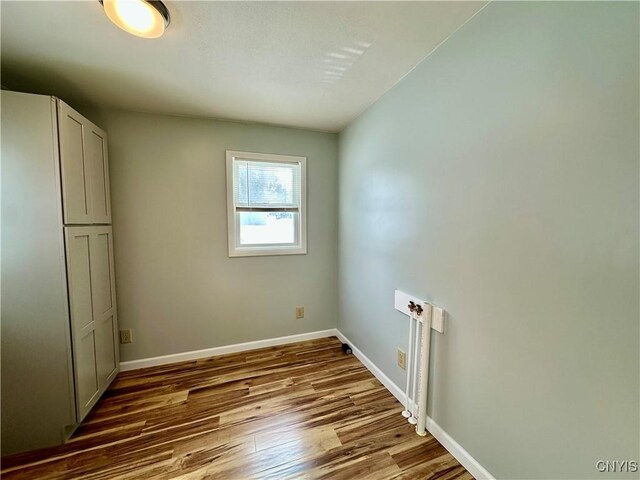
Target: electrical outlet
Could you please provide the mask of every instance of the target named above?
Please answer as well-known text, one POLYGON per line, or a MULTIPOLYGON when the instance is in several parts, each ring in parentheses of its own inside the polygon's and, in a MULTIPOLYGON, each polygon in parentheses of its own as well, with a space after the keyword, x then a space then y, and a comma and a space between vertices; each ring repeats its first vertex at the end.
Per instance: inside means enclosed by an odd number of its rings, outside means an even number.
POLYGON ((397 354, 397 363, 400 368, 405 369, 406 369, 406 353, 398 347, 397 354))
POLYGON ((298 306, 300 307, 296 307, 296 319, 300 319, 304 318, 304 307, 302 306, 298 306))
POLYGON ((125 330, 120 330, 120 343, 123 344, 132 343, 132 331, 131 329, 127 329, 125 330))

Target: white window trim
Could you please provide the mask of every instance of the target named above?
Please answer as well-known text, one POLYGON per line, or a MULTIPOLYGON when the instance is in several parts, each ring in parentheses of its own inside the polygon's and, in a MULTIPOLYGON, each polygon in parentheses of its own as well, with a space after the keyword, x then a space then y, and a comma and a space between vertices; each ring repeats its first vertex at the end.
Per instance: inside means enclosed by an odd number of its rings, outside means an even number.
POLYGON ((226 150, 227 204, 228 228, 228 257, 265 256, 307 254, 307 226, 306 203, 306 157, 296 156, 247 152, 226 150), (236 235, 240 233, 236 221, 236 215, 234 201, 233 166, 233 160, 237 157, 241 159, 274 162, 300 164, 301 182, 301 199, 299 215, 300 219, 299 244, 294 246, 263 246, 241 247, 237 246, 236 235))

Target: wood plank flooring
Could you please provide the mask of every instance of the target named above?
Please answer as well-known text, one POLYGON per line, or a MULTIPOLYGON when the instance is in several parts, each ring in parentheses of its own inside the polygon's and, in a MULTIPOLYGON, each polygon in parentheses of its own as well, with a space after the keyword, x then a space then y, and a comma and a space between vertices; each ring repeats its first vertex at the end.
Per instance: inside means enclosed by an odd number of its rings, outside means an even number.
POLYGON ((474 478, 430 435, 421 438, 400 414, 402 406, 356 358, 342 354, 339 340, 333 337, 121 373, 66 445, 2 458, 2 479, 216 479, 220 480, 271 479, 470 479, 474 478))

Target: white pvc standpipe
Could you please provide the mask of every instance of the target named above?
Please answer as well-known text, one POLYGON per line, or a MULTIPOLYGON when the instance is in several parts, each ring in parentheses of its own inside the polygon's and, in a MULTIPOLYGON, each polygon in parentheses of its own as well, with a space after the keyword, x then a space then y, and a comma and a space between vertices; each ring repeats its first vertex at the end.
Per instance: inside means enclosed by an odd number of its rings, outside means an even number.
POLYGON ((432 305, 425 303, 423 314, 422 345, 419 368, 420 374, 420 385, 418 399, 418 420, 416 428, 417 435, 426 436, 427 404, 427 395, 429 372, 430 341, 432 318, 432 305))
POLYGON ((417 419, 419 406, 416 402, 416 397, 418 394, 419 362, 420 350, 420 331, 421 327, 420 316, 415 317, 416 323, 416 332, 414 336, 413 356, 412 360, 414 364, 412 372, 412 383, 410 403, 412 416, 408 418, 408 422, 413 425, 417 424, 417 419))
POLYGON ((407 373, 405 395, 405 409, 402 413, 403 417, 408 418, 412 416, 411 412, 410 401, 410 388, 412 375, 412 371, 414 363, 413 358, 413 346, 414 316, 414 312, 411 310, 409 318, 409 341, 408 345, 406 361, 408 362, 407 369, 407 373))

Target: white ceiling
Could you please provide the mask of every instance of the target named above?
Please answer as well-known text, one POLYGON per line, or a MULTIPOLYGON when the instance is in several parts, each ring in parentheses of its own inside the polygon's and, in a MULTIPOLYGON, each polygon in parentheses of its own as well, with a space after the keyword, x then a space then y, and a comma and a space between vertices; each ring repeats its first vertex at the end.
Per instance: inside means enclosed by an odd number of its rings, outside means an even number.
POLYGON ((38 2, 0 1, 2 82, 5 87, 58 95, 73 105, 92 105, 131 110, 251 121, 339 132, 483 6, 484 2, 166 2, 172 16, 171 24, 163 37, 155 40, 141 39, 127 34, 108 21, 96 0, 76 2, 38 2))

